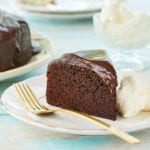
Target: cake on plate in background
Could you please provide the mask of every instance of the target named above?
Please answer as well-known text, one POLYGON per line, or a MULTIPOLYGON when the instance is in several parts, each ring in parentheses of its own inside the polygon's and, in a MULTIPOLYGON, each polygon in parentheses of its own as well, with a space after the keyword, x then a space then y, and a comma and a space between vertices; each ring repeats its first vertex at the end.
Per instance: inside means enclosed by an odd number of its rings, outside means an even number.
POLYGON ((32 56, 32 49, 30 33, 29 27, 26 21, 25 21, 21 18, 4 11, 0 11, 0 72, 5 71, 21 66, 25 64, 29 61, 32 56))

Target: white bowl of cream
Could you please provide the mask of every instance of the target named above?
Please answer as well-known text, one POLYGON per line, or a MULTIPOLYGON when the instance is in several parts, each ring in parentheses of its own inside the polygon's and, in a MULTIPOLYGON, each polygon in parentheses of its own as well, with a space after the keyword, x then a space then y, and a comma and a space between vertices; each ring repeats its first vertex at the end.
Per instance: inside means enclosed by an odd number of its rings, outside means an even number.
POLYGON ((106 2, 101 12, 96 14, 93 18, 94 27, 96 32, 105 43, 112 47, 121 48, 130 48, 132 49, 142 47, 149 43, 150 41, 150 14, 142 12, 137 12, 129 10, 123 6, 120 0, 112 0, 106 2))

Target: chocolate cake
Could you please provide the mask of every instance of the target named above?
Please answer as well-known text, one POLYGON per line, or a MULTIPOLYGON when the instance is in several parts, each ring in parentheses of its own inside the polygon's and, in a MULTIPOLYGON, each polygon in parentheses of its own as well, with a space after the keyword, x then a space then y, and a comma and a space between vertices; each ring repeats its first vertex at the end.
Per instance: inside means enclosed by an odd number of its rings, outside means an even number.
POLYGON ((47 102, 48 104, 52 105, 71 110, 73 110, 108 119, 115 120, 118 113, 117 106, 116 98, 116 94, 117 78, 115 70, 111 64, 106 60, 105 61, 101 60, 89 60, 71 53, 63 55, 61 58, 53 60, 49 64, 47 74, 47 92, 46 90, 47 102))
POLYGON ((21 66, 25 64, 29 61, 32 56, 32 50, 30 33, 28 25, 24 20, 19 17, 15 16, 3 11, 0 11, 0 72, 15 68, 21 66))

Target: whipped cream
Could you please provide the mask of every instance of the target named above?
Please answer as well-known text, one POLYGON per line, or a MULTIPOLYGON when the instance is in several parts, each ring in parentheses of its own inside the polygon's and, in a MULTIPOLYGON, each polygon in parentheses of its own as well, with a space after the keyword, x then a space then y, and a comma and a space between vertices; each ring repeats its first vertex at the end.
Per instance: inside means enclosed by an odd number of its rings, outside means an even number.
POLYGON ((134 73, 126 76, 122 79, 120 88, 119 89, 117 94, 117 98, 119 109, 123 116, 124 117, 131 117, 135 116, 142 111, 150 111, 150 73, 134 73))
POLYGON ((96 32, 97 32, 106 43, 113 47, 122 48, 135 48, 143 46, 149 43, 150 41, 150 15, 147 13, 141 12, 137 12, 129 10, 123 6, 120 0, 111 0, 106 2, 102 10, 102 11, 94 16, 94 24, 96 32))

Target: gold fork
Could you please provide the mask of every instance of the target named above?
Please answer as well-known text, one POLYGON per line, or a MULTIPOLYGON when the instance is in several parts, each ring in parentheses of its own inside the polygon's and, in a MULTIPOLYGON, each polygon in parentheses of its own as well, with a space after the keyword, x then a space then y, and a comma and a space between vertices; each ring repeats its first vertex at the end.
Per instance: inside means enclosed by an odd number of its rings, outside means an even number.
POLYGON ((46 107, 39 102, 39 101, 29 86, 25 83, 17 83, 19 84, 14 84, 14 86, 20 98, 29 111, 30 111, 35 114, 40 115, 48 114, 57 112, 58 111, 67 113, 78 116, 94 123, 98 125, 104 129, 108 131, 122 139, 127 142, 132 144, 136 144, 140 143, 140 140, 120 130, 113 127, 107 123, 104 122, 89 115, 82 113, 81 113, 74 111, 63 109, 51 109, 51 110, 46 107))

